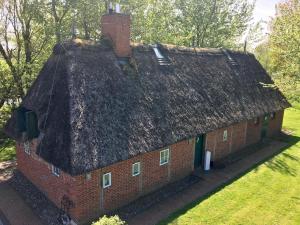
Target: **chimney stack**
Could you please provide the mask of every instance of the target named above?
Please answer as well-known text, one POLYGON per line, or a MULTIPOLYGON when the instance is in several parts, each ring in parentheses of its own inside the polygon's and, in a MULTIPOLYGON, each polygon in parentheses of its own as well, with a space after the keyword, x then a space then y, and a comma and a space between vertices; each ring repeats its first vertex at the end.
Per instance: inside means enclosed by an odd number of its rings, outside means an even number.
POLYGON ((111 39, 114 49, 115 52, 118 57, 128 57, 131 55, 130 38, 130 24, 131 22, 130 15, 128 15, 120 13, 120 6, 118 3, 116 6, 116 12, 114 12, 112 8, 112 4, 110 4, 109 11, 109 13, 102 16, 101 21, 101 25, 102 35, 107 38, 111 39))

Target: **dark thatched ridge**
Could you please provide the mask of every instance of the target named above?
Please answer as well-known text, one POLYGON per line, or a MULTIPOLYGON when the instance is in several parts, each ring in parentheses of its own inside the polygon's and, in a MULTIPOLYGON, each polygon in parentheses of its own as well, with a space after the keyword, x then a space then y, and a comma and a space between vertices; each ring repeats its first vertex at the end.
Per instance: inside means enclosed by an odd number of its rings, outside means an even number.
MULTIPOLYGON (((129 64, 121 67, 111 47, 104 44, 96 44, 68 42, 62 45, 58 45, 54 48, 54 52, 45 65, 21 105, 37 113, 41 132, 38 153, 44 159, 72 175, 76 175, 113 164, 140 154, 158 149, 180 141, 268 113, 284 109, 290 106, 286 99, 277 89, 264 85, 274 83, 253 55, 229 51, 230 56, 237 62, 239 66, 232 66, 224 52, 217 49, 192 49, 161 45, 160 49, 164 56, 169 58, 172 66, 160 66, 151 47, 140 45, 133 46, 133 54, 129 64)), ((16 115, 13 114, 6 127, 6 132, 15 139, 20 139, 21 135, 16 129, 16 115)))

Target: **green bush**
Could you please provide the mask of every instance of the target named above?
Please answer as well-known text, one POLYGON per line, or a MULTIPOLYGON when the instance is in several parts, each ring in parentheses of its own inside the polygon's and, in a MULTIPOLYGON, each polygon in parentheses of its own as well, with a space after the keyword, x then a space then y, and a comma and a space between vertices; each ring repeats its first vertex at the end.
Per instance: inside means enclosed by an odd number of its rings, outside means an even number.
POLYGON ((125 222, 120 219, 119 216, 116 215, 111 217, 107 217, 105 214, 104 216, 97 221, 98 222, 93 222, 92 225, 125 225, 125 222))
POLYGON ((0 109, 0 144, 7 140, 7 136, 5 134, 3 130, 4 127, 11 114, 11 108, 9 106, 5 105, 1 108, 0 109))
POLYGON ((8 138, 4 132, 3 128, 9 118, 11 114, 11 109, 8 105, 4 105, 0 110, 0 162, 14 159, 16 155, 15 146, 15 145, 14 141, 8 138))

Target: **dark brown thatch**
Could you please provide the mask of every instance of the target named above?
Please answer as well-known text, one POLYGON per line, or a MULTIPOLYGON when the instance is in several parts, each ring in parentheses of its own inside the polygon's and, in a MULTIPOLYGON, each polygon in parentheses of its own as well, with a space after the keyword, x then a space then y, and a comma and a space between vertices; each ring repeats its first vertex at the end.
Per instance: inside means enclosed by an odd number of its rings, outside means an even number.
MULTIPOLYGON (((264 114, 288 108, 289 104, 280 92, 274 88, 266 87, 262 84, 273 84, 271 79, 253 55, 228 51, 232 58, 237 62, 238 66, 231 65, 226 55, 223 51, 215 49, 190 49, 167 46, 160 46, 160 51, 171 61, 171 66, 160 66, 151 47, 147 46, 134 46, 132 58, 127 65, 121 67, 111 48, 104 45, 80 44, 68 43, 54 47, 54 52, 45 65, 23 102, 21 105, 37 113, 39 121, 39 128, 41 132, 38 152, 44 159, 67 172, 73 175, 79 174, 109 165, 143 153, 159 149, 182 140, 242 121, 248 120, 264 114), (52 86, 54 88, 50 99, 52 86)), ((7 133, 15 139, 19 139, 21 134, 16 131, 14 114, 7 125, 7 133)))

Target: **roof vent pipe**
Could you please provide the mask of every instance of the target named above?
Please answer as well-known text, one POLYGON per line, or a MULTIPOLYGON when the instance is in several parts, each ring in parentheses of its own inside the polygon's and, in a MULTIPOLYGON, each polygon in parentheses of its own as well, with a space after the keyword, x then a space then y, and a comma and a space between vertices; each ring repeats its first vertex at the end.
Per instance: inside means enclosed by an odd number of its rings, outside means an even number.
POLYGON ((120 4, 117 3, 116 6, 115 11, 116 9, 116 13, 120 13, 120 4))

